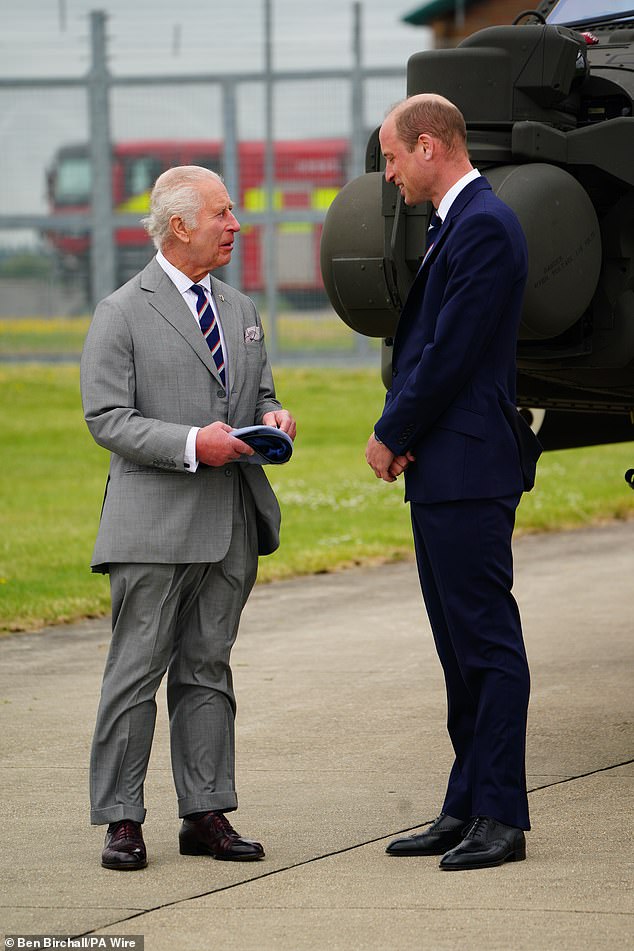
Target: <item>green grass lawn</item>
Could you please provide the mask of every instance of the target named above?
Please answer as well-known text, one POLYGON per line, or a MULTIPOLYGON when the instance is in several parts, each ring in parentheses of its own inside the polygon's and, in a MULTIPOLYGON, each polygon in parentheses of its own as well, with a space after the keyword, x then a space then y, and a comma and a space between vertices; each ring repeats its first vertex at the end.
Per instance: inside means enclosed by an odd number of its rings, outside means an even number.
MULTIPOLYGON (((0 319, 0 355, 9 356, 69 355, 80 354, 90 320, 88 316, 80 317, 20 318, 0 319)), ((329 309, 315 311, 283 311, 276 318, 276 342, 280 352, 311 352, 354 353, 360 339, 329 309)), ((375 339, 369 342, 370 348, 378 352, 381 342, 375 339)))
POLYGON ((24 318, 0 319, 0 354, 7 356, 16 355, 27 355, 62 354, 67 355, 80 354, 90 321, 88 317, 66 317, 44 318, 30 317, 24 318))
MULTIPOLYGON (((108 454, 93 443, 81 416, 77 365, 0 365, 0 631, 35 629, 45 624, 103 614, 110 608, 107 578, 91 574, 89 566, 107 470, 108 454)), ((268 470, 284 512, 281 550, 261 561, 260 582, 348 566, 411 557, 409 513, 402 500, 402 481, 390 485, 377 481, 364 462, 364 445, 383 404, 383 393, 378 370, 283 369, 276 373, 278 395, 298 419, 299 430, 294 457, 287 466, 268 470)), ((634 465, 634 443, 546 453, 540 462, 536 489, 523 499, 518 514, 518 531, 538 531, 571 528, 609 519, 634 517, 634 495, 623 480, 623 472, 634 465)))

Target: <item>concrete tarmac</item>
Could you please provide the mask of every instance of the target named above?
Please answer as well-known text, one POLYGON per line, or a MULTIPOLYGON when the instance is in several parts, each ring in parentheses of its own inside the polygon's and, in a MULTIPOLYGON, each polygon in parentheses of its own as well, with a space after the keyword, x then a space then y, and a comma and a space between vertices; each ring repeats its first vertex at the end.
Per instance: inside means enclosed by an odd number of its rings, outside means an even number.
POLYGON ((634 904, 632 900, 632 699, 634 522, 625 522, 568 533, 520 537, 515 544, 516 584, 532 674, 527 764, 532 822, 526 861, 480 871, 441 873, 436 858, 392 858, 383 851, 392 837, 428 824, 438 813, 452 756, 445 730, 445 692, 412 563, 360 569, 257 587, 247 606, 233 659, 238 701, 237 744, 239 810, 230 817, 241 834, 263 841, 267 857, 258 863, 230 863, 180 855, 163 691, 146 789, 148 869, 126 874, 100 868, 104 828, 88 825, 87 774, 89 747, 110 630, 105 619, 0 640, 0 684, 2 815, 2 885, 0 931, 6 935, 144 936, 146 951, 490 951, 615 951, 634 947, 634 904))

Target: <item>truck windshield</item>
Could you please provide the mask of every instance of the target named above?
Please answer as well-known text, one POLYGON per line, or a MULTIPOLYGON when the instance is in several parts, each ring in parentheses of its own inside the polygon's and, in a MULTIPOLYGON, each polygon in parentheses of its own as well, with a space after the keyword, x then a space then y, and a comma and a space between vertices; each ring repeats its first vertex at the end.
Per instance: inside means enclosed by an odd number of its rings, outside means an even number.
POLYGON ((546 17, 549 24, 576 25, 634 19, 634 5, 631 0, 560 0, 546 17))
POLYGON ((90 200, 91 186, 91 168, 88 156, 74 156, 60 159, 55 176, 54 195, 56 205, 64 205, 85 204, 90 200))
POLYGON ((125 198, 132 197, 149 192, 156 179, 169 164, 151 155, 129 158, 124 160, 125 190, 125 198))

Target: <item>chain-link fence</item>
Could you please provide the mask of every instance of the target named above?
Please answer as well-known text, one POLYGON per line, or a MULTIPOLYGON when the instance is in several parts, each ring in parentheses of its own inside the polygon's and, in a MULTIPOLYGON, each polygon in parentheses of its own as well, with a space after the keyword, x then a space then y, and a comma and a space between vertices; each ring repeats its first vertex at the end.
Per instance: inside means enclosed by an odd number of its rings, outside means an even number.
MULTIPOLYGON (((96 301, 131 277, 155 252, 140 224, 148 208, 150 187, 161 170, 178 164, 199 164, 221 172, 234 203, 241 228, 232 260, 221 277, 254 298, 263 316, 272 356, 290 359, 366 359, 372 346, 346 329, 329 307, 320 277, 319 248, 322 224, 330 202, 345 182, 363 171, 367 135, 405 90, 405 65, 375 68, 362 66, 359 4, 351 31, 352 66, 340 69, 273 71, 267 58, 263 69, 253 72, 175 75, 114 75, 110 69, 106 15, 92 12, 84 59, 87 68, 83 76, 0 79, 0 116, 19 115, 22 134, 6 138, 0 156, 0 318, 14 318, 57 318, 67 330, 73 317, 87 319, 96 301)), ((84 330, 77 321, 77 342, 65 346, 77 349, 84 330)))

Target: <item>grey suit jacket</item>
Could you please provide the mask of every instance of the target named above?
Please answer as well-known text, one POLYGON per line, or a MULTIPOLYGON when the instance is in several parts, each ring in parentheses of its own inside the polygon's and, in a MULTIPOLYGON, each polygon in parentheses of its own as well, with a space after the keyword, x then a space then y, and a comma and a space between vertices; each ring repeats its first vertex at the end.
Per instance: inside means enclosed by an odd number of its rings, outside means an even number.
POLYGON ((189 428, 220 420, 236 428, 261 422, 264 413, 282 408, 276 397, 259 317, 252 300, 212 276, 212 288, 221 319, 229 369, 230 393, 225 393, 206 342, 179 291, 154 259, 143 271, 97 306, 86 340, 81 361, 81 388, 85 419, 96 443, 111 451, 110 468, 97 539, 91 563, 94 571, 107 571, 109 562, 209 563, 224 558, 231 538, 235 479, 241 479, 243 490, 251 493, 255 502, 260 555, 274 551, 279 543, 280 510, 262 466, 235 463, 221 467, 200 466, 194 474, 186 471, 184 456, 189 428), (245 333, 255 326, 260 332, 245 333))

